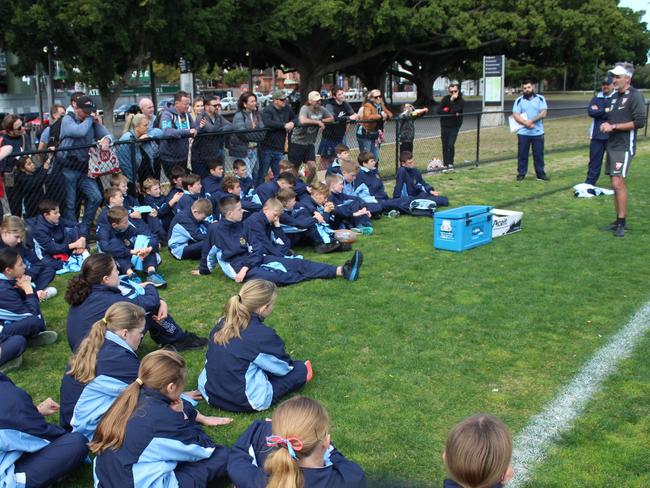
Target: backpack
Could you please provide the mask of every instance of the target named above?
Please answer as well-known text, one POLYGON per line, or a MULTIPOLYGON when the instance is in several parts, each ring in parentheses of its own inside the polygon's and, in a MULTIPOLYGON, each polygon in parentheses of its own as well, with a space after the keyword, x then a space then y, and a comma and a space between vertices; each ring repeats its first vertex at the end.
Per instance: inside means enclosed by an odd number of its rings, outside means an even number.
POLYGON ((425 199, 415 199, 409 203, 409 211, 410 215, 415 216, 424 216, 433 217, 433 215, 436 210, 437 206, 436 202, 431 200, 425 199))
POLYGON ((68 116, 67 112, 65 115, 54 122, 50 127, 49 137, 47 143, 47 147, 57 147, 60 141, 60 133, 61 129, 62 121, 64 117, 68 116))

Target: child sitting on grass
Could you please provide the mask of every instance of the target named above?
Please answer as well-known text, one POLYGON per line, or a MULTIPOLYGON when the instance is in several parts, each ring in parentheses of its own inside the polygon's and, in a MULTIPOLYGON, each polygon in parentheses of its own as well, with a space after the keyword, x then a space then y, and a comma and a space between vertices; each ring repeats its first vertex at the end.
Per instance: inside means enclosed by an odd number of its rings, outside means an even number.
POLYGON ((353 228, 364 234, 368 235, 372 234, 373 230, 370 220, 372 216, 364 201, 357 197, 343 193, 344 179, 342 175, 338 174, 334 174, 326 177, 326 181, 329 191, 328 201, 332 203, 334 207, 331 212, 334 216, 334 220, 332 228, 336 229, 343 228, 353 228))
POLYGON ((409 197, 405 197, 389 199, 388 195, 385 190, 384 184, 377 171, 377 163, 372 153, 368 151, 361 151, 358 157, 359 171, 355 179, 355 190, 364 194, 366 192, 377 200, 382 206, 383 212, 387 213, 389 217, 395 217, 402 213, 409 213, 409 204, 413 199, 409 197))
POLYGON ((235 159, 233 163, 233 174, 239 179, 242 193, 245 196, 249 196, 249 194, 254 188, 254 184, 253 180, 248 173, 248 170, 245 162, 241 159, 235 159))
POLYGON ((443 456, 444 462, 450 478, 445 480, 443 488, 501 488, 509 482, 513 475, 513 471, 510 465, 512 453, 512 440, 507 428, 503 422, 494 416, 483 414, 478 414, 464 420, 455 426, 448 435, 443 456))
POLYGON ((157 287, 165 287, 167 283, 163 276, 156 272, 160 262, 159 249, 159 243, 146 226, 137 220, 133 221, 129 219, 128 212, 124 207, 113 207, 108 211, 107 218, 108 225, 100 225, 97 230, 97 242, 100 252, 110 254, 115 260, 121 274, 125 274, 136 282, 141 282, 135 271, 146 271, 147 275, 146 281, 157 287))
POLYGON ((56 332, 46 330, 45 321, 41 313, 39 300, 33 288, 30 275, 25 274, 25 267, 18 251, 12 248, 0 249, 0 332, 6 335, 17 336, 23 336, 27 341, 27 346, 34 346, 49 345, 55 343, 58 336, 56 332))
MULTIPOLYGON (((143 188, 145 195, 143 199, 144 204, 155 209, 161 222, 163 230, 166 234, 175 212, 174 208, 183 195, 182 184, 180 189, 173 187, 167 195, 162 195, 160 181, 152 178, 146 178, 143 183, 143 188)), ((182 180, 182 176, 176 178, 182 180)))
POLYGON ((15 189, 20 199, 23 218, 30 218, 38 215, 38 206, 41 201, 46 198, 44 186, 49 178, 48 172, 50 168, 50 159, 47 159, 42 166, 37 167, 30 156, 24 156, 19 159, 18 164, 18 172, 15 177, 15 189))
POLYGON ((201 258, 203 242, 207 234, 207 219, 212 216, 213 208, 212 203, 207 199, 199 199, 192 204, 191 208, 182 210, 173 219, 170 227, 168 244, 169 250, 174 257, 180 260, 198 260, 201 258))
POLYGON ((283 341, 272 328, 264 324, 264 320, 270 316, 273 311, 277 295, 276 285, 266 280, 253 280, 244 284, 238 293, 229 298, 225 305, 223 314, 211 332, 204 369, 199 376, 199 389, 206 401, 215 407, 234 412, 246 412, 266 410, 281 397, 300 388, 313 377, 311 362, 294 360, 287 354, 283 341))
POLYGON ((206 163, 209 174, 201 179, 202 186, 205 192, 210 193, 211 195, 221 191, 221 180, 224 175, 224 161, 212 159, 206 163))
POLYGON ((273 413, 272 419, 255 420, 233 445, 228 463, 228 475, 238 488, 256 488, 260 487, 281 488, 287 487, 302 488, 364 488, 366 484, 364 472, 357 464, 347 459, 333 446, 330 436, 330 420, 327 411, 319 402, 303 396, 296 396, 281 403, 273 413))
POLYGON ((350 151, 348 146, 343 144, 339 144, 335 147, 336 157, 332 162, 326 169, 326 176, 333 174, 341 174, 341 163, 345 161, 350 161, 351 159, 350 151))
POLYGON ((396 175, 396 181, 393 194, 393 198, 410 197, 416 199, 426 199, 434 201, 437 206, 449 206, 448 198, 440 195, 433 187, 424 181, 420 172, 415 166, 413 155, 410 151, 403 151, 400 155, 400 167, 396 175))

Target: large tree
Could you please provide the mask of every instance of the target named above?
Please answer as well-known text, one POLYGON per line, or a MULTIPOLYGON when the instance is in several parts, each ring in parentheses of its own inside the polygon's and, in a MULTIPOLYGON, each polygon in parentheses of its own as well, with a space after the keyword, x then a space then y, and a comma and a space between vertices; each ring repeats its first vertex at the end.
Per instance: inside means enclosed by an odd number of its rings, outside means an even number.
POLYGON ((210 1, 206 0, 113 0, 109 2, 101 0, 15 0, 11 4, 11 16, 4 32, 6 46, 28 64, 44 60, 43 46, 57 46, 56 56, 78 80, 98 89, 104 109, 105 122, 111 130, 113 106, 128 83, 133 72, 145 68, 153 59, 175 64, 181 56, 196 62, 205 58, 205 47, 211 42, 221 42, 225 38, 228 22, 233 9, 233 0, 210 1))

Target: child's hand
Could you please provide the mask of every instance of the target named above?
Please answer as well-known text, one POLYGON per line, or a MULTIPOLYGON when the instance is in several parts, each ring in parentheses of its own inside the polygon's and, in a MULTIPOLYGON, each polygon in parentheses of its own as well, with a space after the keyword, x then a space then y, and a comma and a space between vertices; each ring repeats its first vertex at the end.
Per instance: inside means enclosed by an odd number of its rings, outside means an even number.
POLYGON ((29 294, 33 293, 31 278, 30 276, 26 274, 16 279, 16 286, 21 289, 27 294, 29 294))
POLYGON ((160 299, 160 303, 159 308, 156 315, 152 317, 155 321, 160 323, 161 321, 165 320, 168 316, 168 307, 165 301, 161 300, 160 299))
POLYGON ((49 157, 48 160, 47 158, 43 164, 43 169, 48 172, 51 165, 51 160, 49 157))
POLYGON ((193 269, 195 270, 191 270, 191 275, 196 276, 200 276, 200 271, 197 269, 193 269))
POLYGON ((431 189, 430 194, 433 196, 439 196, 439 192, 432 190, 431 189))
POLYGON ((227 425, 231 423, 233 419, 229 417, 225 417, 205 416, 201 414, 197 414, 196 421, 201 424, 207 426, 214 426, 227 425))
POLYGON ((182 393, 187 397, 197 401, 201 401, 203 398, 201 394, 198 390, 190 390, 192 391, 187 391, 182 393))
POLYGON ((178 192, 171 198, 170 203, 172 205, 176 204, 182 198, 183 194, 182 192, 178 192))
POLYGON ((324 222, 324 217, 318 212, 314 212, 313 216, 316 221, 317 219, 317 222, 322 223, 324 222))
POLYGON ((237 283, 241 283, 244 281, 248 268, 246 267, 242 267, 240 271, 236 274, 235 278, 234 278, 237 283))
POLYGON ((49 397, 41 403, 36 407, 40 414, 44 416, 48 416, 53 414, 59 411, 60 405, 51 398, 49 397))
POLYGON ((157 210, 152 208, 151 212, 150 213, 151 216, 153 217, 157 217, 158 213, 157 210))
POLYGON ((129 214, 130 219, 131 218, 138 219, 142 219, 142 215, 141 212, 137 211, 135 211, 129 214))

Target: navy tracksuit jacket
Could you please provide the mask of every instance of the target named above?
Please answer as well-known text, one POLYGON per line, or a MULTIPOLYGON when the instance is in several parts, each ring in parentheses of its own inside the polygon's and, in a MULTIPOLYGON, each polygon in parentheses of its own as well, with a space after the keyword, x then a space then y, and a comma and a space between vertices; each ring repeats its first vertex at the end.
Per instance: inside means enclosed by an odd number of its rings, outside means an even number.
POLYGON ((34 250, 38 258, 42 260, 45 264, 56 270, 63 268, 63 262, 52 257, 60 254, 70 256, 71 252, 68 245, 82 237, 87 237, 86 229, 78 223, 61 218, 58 224, 50 224, 41 214, 39 216, 29 221, 29 230, 33 238, 34 244, 34 250))
POLYGON ((387 212, 392 210, 396 210, 402 213, 409 213, 409 204, 413 199, 409 197, 403 197, 390 199, 385 190, 384 184, 376 170, 371 170, 361 166, 355 180, 355 189, 365 185, 370 195, 374 197, 382 205, 382 211, 387 212))
POLYGON ((95 458, 94 473, 96 486, 128 488, 143 488, 154 487, 159 488, 208 486, 210 482, 226 475, 226 466, 229 449, 218 445, 196 424, 196 410, 186 404, 185 413, 173 411, 170 405, 170 399, 154 389, 144 387, 140 390, 138 405, 133 416, 127 421, 124 442, 119 449, 106 449, 95 458))
POLYGON ((82 464, 88 452, 86 445, 87 440, 83 435, 76 433, 69 433, 60 427, 47 423, 44 417, 39 413, 30 396, 24 391, 14 385, 8 377, 0 373, 0 450, 0 481, 3 487, 13 488, 26 486, 33 487, 47 487, 82 464))
POLYGON ((334 222, 331 226, 335 229, 344 228, 349 228, 361 226, 371 226, 370 218, 366 215, 356 217, 352 214, 363 208, 367 208, 366 203, 358 197, 341 193, 335 193, 331 192, 327 200, 334 203, 335 207, 332 213, 334 216, 334 222))
POLYGON ((42 316, 40 308, 39 300, 35 293, 26 295, 23 290, 15 287, 16 281, 8 279, 4 274, 0 273, 0 324, 1 328, 0 333, 10 336, 19 335, 27 338, 35 335, 45 330, 45 322, 42 316))
POLYGON ((202 250, 202 242, 207 235, 207 224, 204 222, 198 222, 193 215, 191 208, 186 208, 174 216, 170 225, 168 240, 168 247, 172 255, 178 259, 200 259, 202 250))
MULTIPOLYGON (((96 356, 95 371, 95 378, 91 381, 101 385, 102 381, 109 378, 117 380, 127 386, 133 382, 138 377, 139 361, 134 351, 120 338, 108 330, 105 339, 96 356)), ((60 393, 60 425, 68 431, 72 430, 71 422, 78 402, 86 386, 68 374, 64 374, 61 382, 60 393)), ((81 401, 87 403, 77 413, 78 418, 82 412, 95 412, 100 408, 102 414, 92 419, 97 422, 114 401, 115 397, 108 394, 111 388, 105 388, 107 395, 99 399, 105 405, 88 405, 98 401, 97 395, 86 397, 81 401)), ((88 422, 83 417, 76 422, 88 422)))
MULTIPOLYGON (((267 457, 275 448, 269 448, 266 443, 266 437, 273 435, 271 421, 255 420, 239 438, 232 447, 228 461, 228 475, 237 488, 266 488, 268 479, 263 467, 267 457)), ((335 447, 331 445, 324 455, 323 468, 301 468, 304 479, 304 488, 363 488, 367 485, 364 473, 360 466, 344 457, 335 447)))
POLYGON ((260 185, 255 188, 255 192, 259 198, 262 205, 269 199, 276 197, 277 193, 279 192, 280 188, 278 184, 275 180, 266 182, 260 185))
POLYGON ((254 314, 246 328, 240 332, 241 337, 232 339, 225 345, 214 344, 214 335, 222 324, 217 324, 210 333, 205 366, 199 377, 199 389, 206 400, 213 406, 235 412, 259 411, 268 409, 271 405, 285 395, 300 388, 306 381, 307 370, 303 361, 293 361, 287 353, 283 342, 274 329, 265 325, 262 318, 254 314))
POLYGON ((151 207, 157 210, 158 216, 164 231, 167 232, 170 223, 174 214, 173 207, 169 205, 169 201, 175 192, 172 189, 167 196, 162 195, 159 197, 154 197, 150 195, 145 195, 143 199, 143 204, 151 207))
POLYGON ((419 199, 426 199, 435 201, 438 206, 448 206, 449 204, 447 197, 439 196, 432 196, 429 192, 434 188, 424 181, 420 172, 417 168, 409 168, 402 166, 397 171, 395 187, 394 186, 393 198, 408 197, 419 199))
POLYGON ((208 236, 205 240, 199 269, 201 274, 209 274, 218 264, 227 277, 234 279, 235 275, 244 267, 249 267, 245 280, 256 279, 264 279, 280 285, 287 285, 310 279, 321 278, 334 278, 336 274, 336 267, 327 264, 315 263, 300 259, 295 259, 273 256, 265 256, 247 240, 242 222, 232 222, 225 219, 211 225, 208 230, 208 236))
POLYGON ((170 315, 162 325, 152 319, 152 315, 156 314, 160 305, 160 298, 156 289, 153 285, 148 285, 143 288, 139 287, 139 291, 145 293, 137 295, 131 290, 117 288, 101 284, 93 284, 89 295, 82 304, 70 307, 67 320, 67 335, 70 348, 74 352, 83 339, 88 333, 94 323, 103 318, 108 308, 113 304, 118 302, 127 301, 134 303, 144 309, 146 313, 146 327, 150 332, 152 339, 159 344, 172 344, 183 339, 185 334, 170 315), (128 294, 123 295, 122 291, 128 294))
POLYGON ((152 250, 148 256, 143 260, 143 267, 145 271, 150 266, 157 267, 158 263, 157 253, 159 246, 158 241, 146 224, 137 220, 129 219, 129 225, 125 230, 121 231, 114 228, 110 224, 104 225, 100 224, 97 229, 97 243, 101 252, 109 254, 115 259, 120 273, 124 274, 128 270, 133 268, 131 251, 134 247, 135 242, 138 235, 142 235, 150 238, 147 246, 151 246, 152 250))
MULTIPOLYGON (((22 258, 26 268, 26 274, 30 276, 37 290, 43 290, 51 283, 56 275, 56 269, 47 265, 45 261, 40 260, 34 251, 26 246, 22 243, 20 243, 13 248, 19 253, 22 258)), ((0 250, 7 247, 0 238, 0 250)))
POLYGON ((203 177, 201 180, 202 187, 204 192, 212 194, 222 191, 221 184, 222 177, 217 177, 211 174, 203 177))

